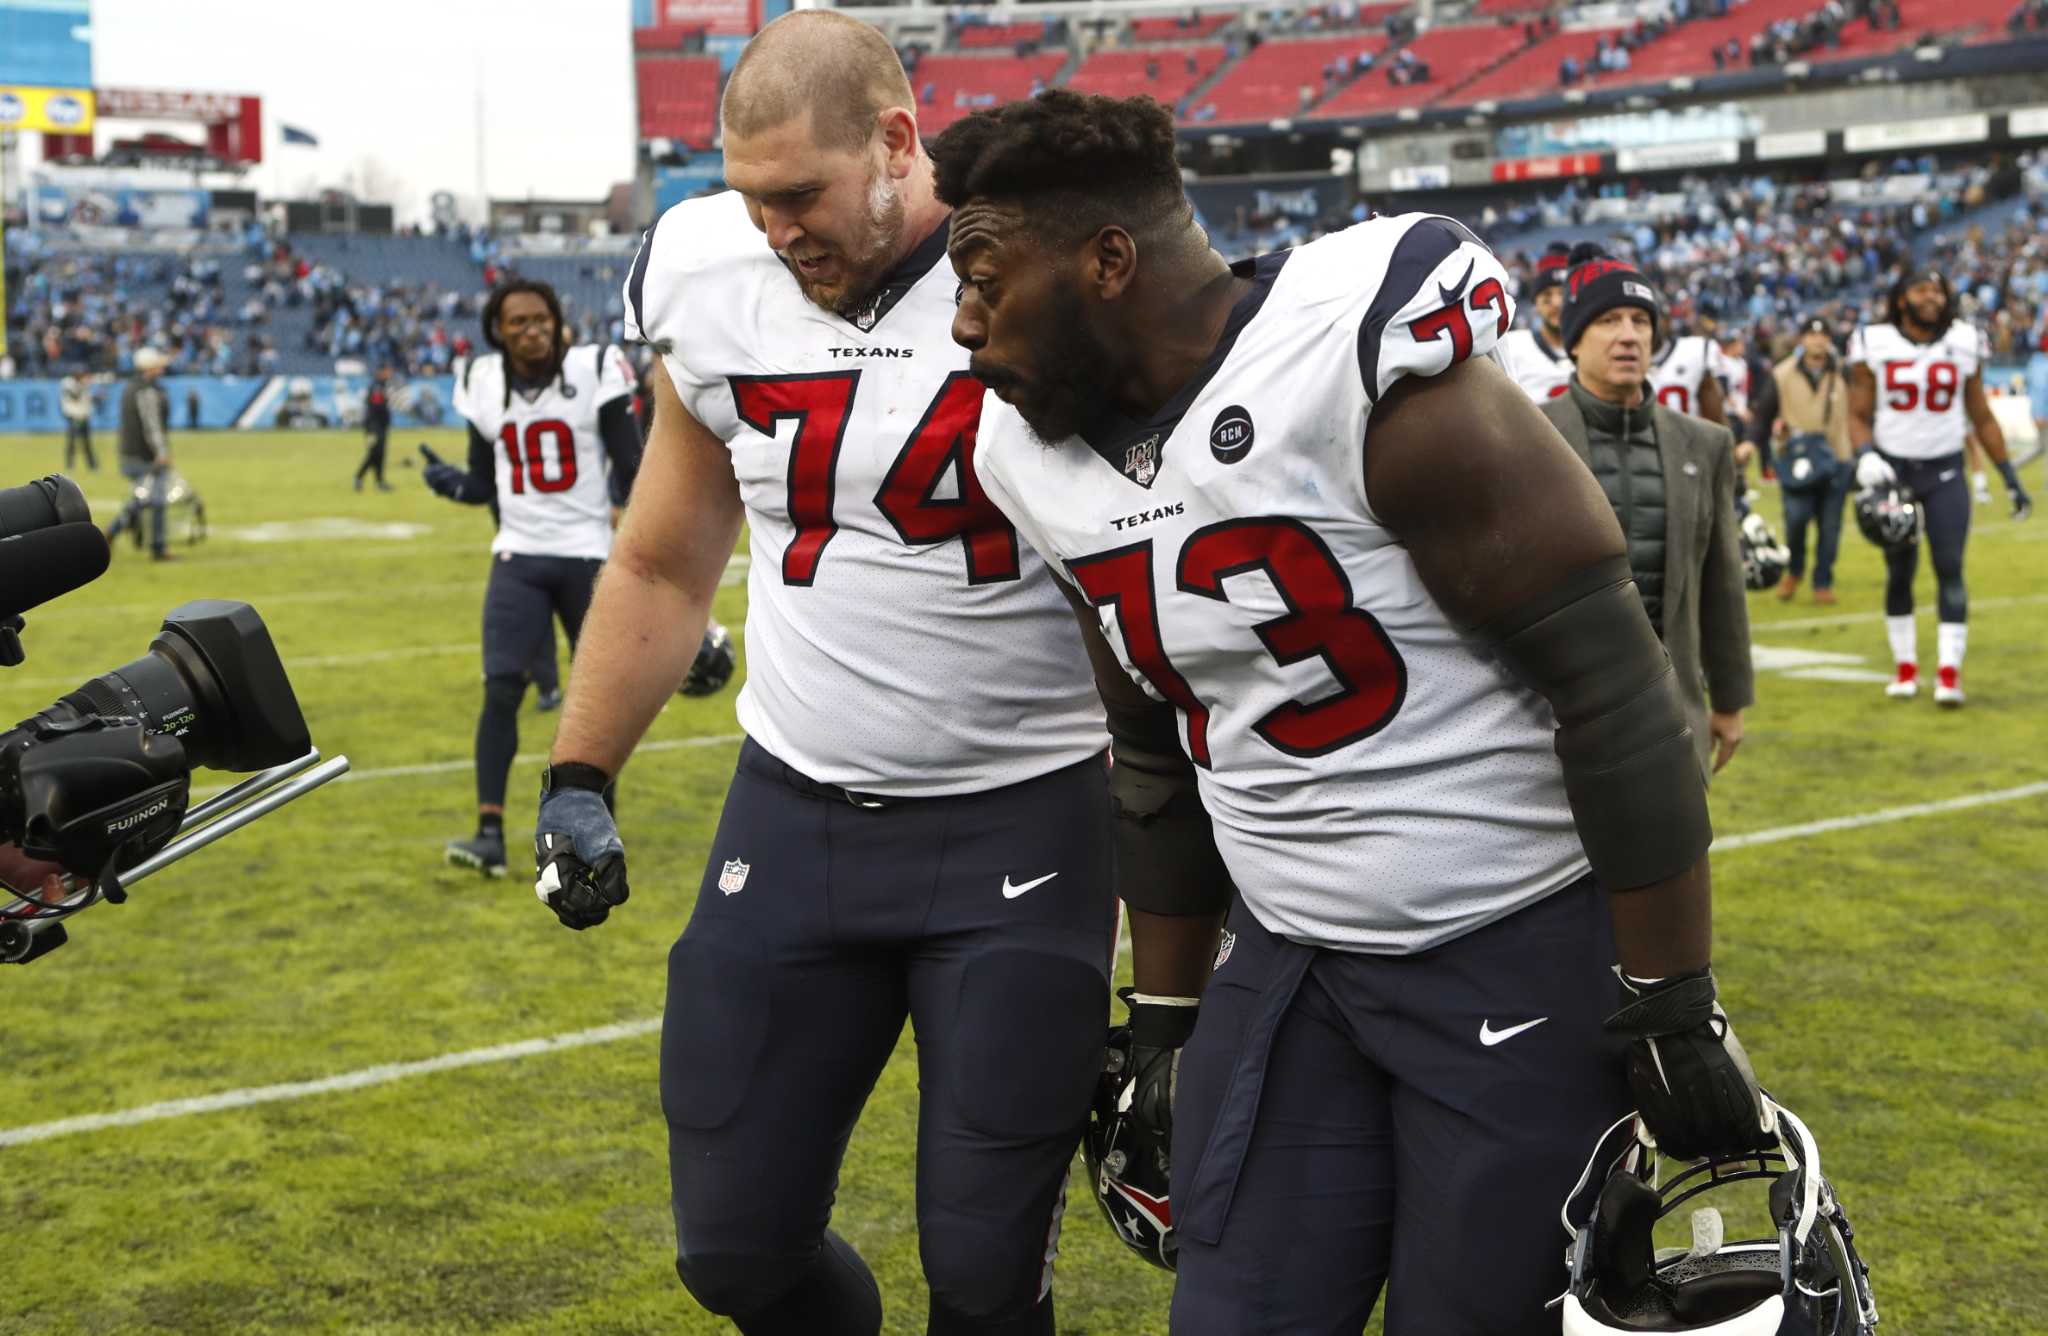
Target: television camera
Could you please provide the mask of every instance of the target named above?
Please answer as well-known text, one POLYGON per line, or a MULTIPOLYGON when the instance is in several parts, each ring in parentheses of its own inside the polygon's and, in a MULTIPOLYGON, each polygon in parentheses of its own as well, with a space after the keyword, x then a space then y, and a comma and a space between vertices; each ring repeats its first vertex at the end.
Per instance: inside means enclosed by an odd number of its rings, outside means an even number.
MULTIPOLYGON (((134 884, 348 771, 347 757, 320 758, 264 622, 247 603, 203 598, 172 609, 143 656, 93 678, 0 735, 0 841, 66 870, 59 895, 34 887, 0 887, 0 963, 27 963, 65 943, 67 919, 104 900, 121 903, 134 884), (253 775, 194 806, 190 774, 195 766, 253 775)), ((97 578, 108 567, 108 547, 75 483, 55 474, 0 493, 0 666, 23 663, 22 613, 97 578)))

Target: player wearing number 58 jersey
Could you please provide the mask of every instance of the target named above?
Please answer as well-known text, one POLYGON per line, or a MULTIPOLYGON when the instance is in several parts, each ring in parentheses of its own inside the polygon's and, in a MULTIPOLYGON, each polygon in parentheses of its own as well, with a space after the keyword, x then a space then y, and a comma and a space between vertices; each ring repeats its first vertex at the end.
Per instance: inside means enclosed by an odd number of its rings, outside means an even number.
POLYGON ((548 283, 514 279, 493 289, 482 316, 488 352, 471 361, 457 379, 454 409, 470 425, 467 471, 427 454, 426 483, 452 501, 493 507, 498 523, 483 610, 483 702, 474 749, 479 828, 473 837, 448 843, 447 860, 497 877, 506 874, 502 814, 509 770, 517 749, 517 713, 535 660, 553 655, 552 622, 559 620, 573 650, 612 536, 612 502, 630 490, 640 449, 629 405, 634 376, 617 346, 567 343, 559 299, 548 283))
POLYGON ((781 17, 752 39, 731 75, 722 104, 727 192, 673 206, 645 239, 624 287, 627 332, 660 352, 647 463, 595 601, 539 813, 539 894, 569 927, 592 927, 625 898, 624 843, 594 797, 629 755, 697 636, 744 519, 751 540, 740 756, 688 923, 670 956, 661 1070, 680 1278, 697 1301, 751 1336, 875 1336, 881 1300, 862 1257, 828 1227, 846 1141, 908 1018, 918 1050, 917 1219, 932 1334, 1053 1332, 1052 1271, 1066 1174, 1102 1061, 1115 916, 1104 723, 1074 622, 1052 576, 983 495, 972 468, 983 395, 948 335, 957 283, 944 262, 947 212, 934 195, 907 79, 888 39, 858 20, 820 9, 781 17))
MULTIPOLYGON (((1462 225, 1428 214, 1375 218, 1296 249, 1229 266, 1210 247, 1185 198, 1168 108, 1057 91, 956 123, 934 145, 941 196, 956 207, 949 253, 964 290, 953 330, 990 393, 976 462, 986 491, 1071 586, 1117 738, 1152 736, 1155 783, 1198 792, 1206 819, 1184 838, 1212 842, 1239 895, 1168 1097, 1132 1100, 1137 1145, 1170 1120, 1171 1226, 1179 1241, 1174 1336, 1360 1332, 1385 1283, 1391 1336, 1518 1336, 1556 1330, 1557 1206, 1579 1170, 1578 1144, 1636 1101, 1669 1151, 1758 1145, 1762 1118, 1753 1079, 1710 999, 1705 794, 1669 665, 1631 583, 1619 529, 1596 482, 1490 354, 1513 320, 1502 267, 1462 225)), ((1102 1157, 1097 1192, 1117 1192, 1132 1166, 1102 1157)))
MULTIPOLYGON (((1898 486, 1920 504, 1925 538, 1937 578, 1938 648, 1937 704, 1954 707, 1963 703, 1960 675, 1967 640, 1967 596, 1962 568, 1971 512, 1964 462, 1964 438, 1972 429, 2004 477, 2016 519, 2031 513, 2031 502, 2009 460, 2003 432, 1985 397, 1981 372, 1990 352, 1984 332, 1957 317, 1955 293, 1946 276, 1932 270, 1903 272, 1891 289, 1887 322, 1858 328, 1848 346, 1851 442, 1864 452, 1857 465, 1857 483, 1864 488, 1898 486)), ((1918 690, 1917 641, 1912 585, 1920 558, 1919 539, 1887 549, 1886 624, 1897 673, 1886 694, 1909 700, 1918 690)))

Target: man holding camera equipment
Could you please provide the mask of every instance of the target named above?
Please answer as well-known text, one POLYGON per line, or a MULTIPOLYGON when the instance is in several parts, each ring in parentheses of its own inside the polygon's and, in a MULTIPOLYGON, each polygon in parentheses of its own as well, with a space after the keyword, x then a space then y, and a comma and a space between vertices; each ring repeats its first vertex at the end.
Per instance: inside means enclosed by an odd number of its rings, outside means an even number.
POLYGON ((471 361, 457 384, 454 407, 469 422, 469 465, 466 471, 437 457, 424 444, 425 482, 438 494, 463 504, 495 506, 499 519, 483 616, 484 699, 474 746, 478 821, 474 836, 447 844, 446 860, 498 878, 507 871, 502 816, 509 769, 517 750, 517 715, 536 657, 549 648, 551 620, 559 618, 573 652, 598 573, 611 548, 613 524, 607 461, 622 496, 630 488, 641 454, 629 399, 636 379, 621 350, 608 345, 564 343, 561 304, 550 284, 513 278, 493 289, 483 312, 484 339, 493 351, 471 361))
POLYGON ((123 530, 135 525, 139 536, 143 509, 148 509, 150 546, 153 560, 173 560, 166 546, 167 498, 172 463, 167 433, 169 402, 160 381, 169 360, 160 350, 145 346, 134 353, 135 374, 124 389, 120 408, 119 468, 136 490, 105 534, 110 546, 123 530))

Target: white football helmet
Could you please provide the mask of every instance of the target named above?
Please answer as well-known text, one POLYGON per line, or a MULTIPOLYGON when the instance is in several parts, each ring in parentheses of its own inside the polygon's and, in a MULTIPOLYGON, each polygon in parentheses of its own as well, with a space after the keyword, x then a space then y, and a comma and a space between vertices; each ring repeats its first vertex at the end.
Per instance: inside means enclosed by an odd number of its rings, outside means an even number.
POLYGON ((1818 1146, 1801 1120, 1765 1097, 1766 1111, 1774 1117, 1779 1149, 1746 1156, 1697 1161, 1661 1185, 1656 1178, 1656 1146, 1633 1114, 1608 1129, 1562 1211, 1563 1221, 1573 1240, 1568 1252, 1571 1286, 1563 1297, 1562 1336, 1626 1336, 1631 1333, 1687 1333, 1693 1336, 1870 1336, 1879 1321, 1865 1267, 1852 1245, 1853 1232, 1821 1170, 1818 1146), (1657 1222, 1700 1193, 1743 1180, 1767 1180, 1776 1238, 1727 1241, 1719 1212, 1710 1206, 1692 1211, 1692 1247, 1658 1250, 1652 1239, 1657 1222))

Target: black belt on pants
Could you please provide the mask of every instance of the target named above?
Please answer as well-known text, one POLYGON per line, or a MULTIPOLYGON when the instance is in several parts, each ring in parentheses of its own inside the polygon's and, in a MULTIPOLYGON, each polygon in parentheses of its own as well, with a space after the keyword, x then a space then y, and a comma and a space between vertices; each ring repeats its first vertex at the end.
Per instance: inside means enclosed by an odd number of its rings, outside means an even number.
POLYGON ((917 800, 858 792, 815 780, 777 758, 749 737, 743 743, 740 759, 741 767, 758 776, 784 785, 807 797, 834 802, 843 802, 857 808, 877 810, 917 800))

